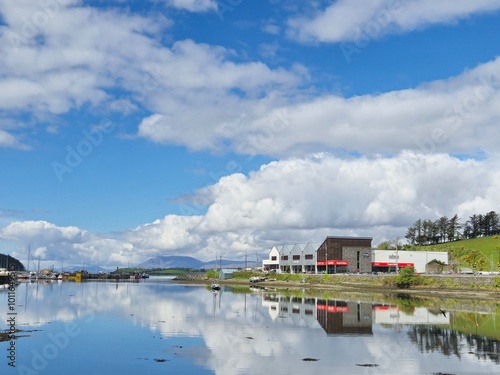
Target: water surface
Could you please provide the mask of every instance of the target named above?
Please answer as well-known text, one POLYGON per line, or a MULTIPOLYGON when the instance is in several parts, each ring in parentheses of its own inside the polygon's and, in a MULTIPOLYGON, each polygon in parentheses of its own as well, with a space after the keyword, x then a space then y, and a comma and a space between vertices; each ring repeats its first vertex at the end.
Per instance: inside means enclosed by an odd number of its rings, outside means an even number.
MULTIPOLYGON (((485 303, 464 304, 442 300, 435 304, 401 297, 368 298, 363 296, 326 297, 308 295, 306 291, 286 292, 225 287, 216 294, 203 285, 182 285, 162 278, 152 278, 145 282, 23 283, 16 287, 16 327, 19 331, 15 343, 15 369, 8 365, 9 341, 0 342, 3 355, 0 361, 1 374, 60 374, 81 373, 104 374, 300 374, 496 374, 500 373, 500 321, 498 305, 485 303)), ((6 289, 0 292, 0 304, 3 315, 1 330, 8 329, 8 297, 6 289)))

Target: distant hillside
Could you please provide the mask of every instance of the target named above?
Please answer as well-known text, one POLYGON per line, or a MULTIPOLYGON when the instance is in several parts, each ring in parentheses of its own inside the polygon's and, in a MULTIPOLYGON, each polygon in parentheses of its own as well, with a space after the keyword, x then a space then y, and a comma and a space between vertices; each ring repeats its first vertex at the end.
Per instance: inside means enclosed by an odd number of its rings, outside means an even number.
MULTIPOLYGON (((215 261, 203 262, 195 258, 187 256, 157 256, 146 261, 135 266, 137 268, 151 269, 160 268, 181 268, 204 269, 219 268, 221 263, 223 268, 245 268, 245 262, 243 261, 227 260, 217 261, 214 266, 215 261)), ((256 263, 254 262, 247 262, 247 267, 255 267, 256 263)))
POLYGON ((4 268, 8 269, 9 265, 13 265, 14 267, 13 271, 24 271, 25 269, 24 265, 18 260, 8 255, 0 254, 0 268, 4 268))
POLYGON ((500 236, 489 236, 487 237, 483 237, 465 240, 461 240, 438 244, 425 246, 416 246, 415 249, 420 250, 428 250, 447 251, 450 255, 450 259, 459 263, 463 266, 467 266, 476 270, 491 271, 499 271, 500 259, 500 236))
MULTIPOLYGON (((90 273, 107 272, 109 272, 109 270, 99 266, 95 265, 86 265, 83 269, 84 269, 90 273)), ((82 270, 82 267, 83 266, 67 266, 69 267, 64 267, 63 271, 66 272, 77 272, 82 270)), ((59 271, 59 269, 55 269, 55 271, 59 271)))

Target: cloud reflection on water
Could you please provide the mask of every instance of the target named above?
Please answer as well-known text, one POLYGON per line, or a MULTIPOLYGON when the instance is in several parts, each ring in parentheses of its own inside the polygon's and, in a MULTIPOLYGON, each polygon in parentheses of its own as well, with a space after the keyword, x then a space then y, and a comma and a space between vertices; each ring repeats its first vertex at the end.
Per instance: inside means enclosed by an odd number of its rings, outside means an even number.
MULTIPOLYGON (((263 373, 284 374, 303 372, 325 373, 333 370, 359 374, 422 373, 494 373, 500 369, 498 362, 490 358, 480 359, 470 354, 471 348, 466 336, 458 336, 461 357, 441 353, 438 345, 431 350, 421 350, 411 336, 413 327, 439 327, 445 336, 450 330, 451 319, 461 317, 460 312, 450 312, 446 315, 423 307, 413 307, 407 312, 394 305, 300 297, 287 297, 277 292, 232 293, 229 288, 215 295, 204 287, 152 281, 136 283, 86 283, 20 284, 17 289, 20 328, 37 327, 42 329, 41 335, 48 335, 54 324, 76 322, 82 330, 97 331, 103 335, 96 340, 104 343, 95 350, 107 351, 110 345, 120 347, 121 333, 123 329, 141 333, 136 339, 138 347, 153 348, 170 360, 181 359, 207 369, 207 373, 226 374, 259 374, 263 373), (359 364, 376 364, 376 367, 363 367, 359 364), (320 359, 317 361, 303 361, 304 358, 320 359)), ((115 352, 116 360, 131 361, 115 352)), ((19 351, 23 348, 21 342, 32 338, 19 339, 19 351)), ((438 335, 430 339, 442 338, 438 335)))

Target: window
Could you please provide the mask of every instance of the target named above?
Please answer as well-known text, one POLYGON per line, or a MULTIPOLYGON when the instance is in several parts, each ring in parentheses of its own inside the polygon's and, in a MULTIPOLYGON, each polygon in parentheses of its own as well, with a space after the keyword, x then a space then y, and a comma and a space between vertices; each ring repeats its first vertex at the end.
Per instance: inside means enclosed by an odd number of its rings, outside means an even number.
POLYGON ((288 260, 288 256, 282 256, 281 259, 284 260, 288 260))
POLYGON ((277 259, 277 257, 276 256, 272 256, 271 259, 272 261, 276 261, 277 259))
POLYGON ((293 260, 300 260, 300 255, 293 255, 293 260))
POLYGON ((312 260, 313 258, 313 254, 306 254, 305 257, 306 260, 312 260))

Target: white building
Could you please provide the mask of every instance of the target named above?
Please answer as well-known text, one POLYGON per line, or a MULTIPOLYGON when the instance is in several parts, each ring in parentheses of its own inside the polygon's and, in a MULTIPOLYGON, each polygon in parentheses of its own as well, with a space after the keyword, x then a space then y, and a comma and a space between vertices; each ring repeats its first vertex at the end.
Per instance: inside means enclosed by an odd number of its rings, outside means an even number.
POLYGON ((390 268, 394 271, 396 267, 396 259, 398 259, 397 265, 399 268, 406 267, 414 267, 415 271, 419 273, 425 273, 427 264, 432 261, 435 260, 439 261, 447 265, 449 264, 447 252, 426 251, 382 250, 372 250, 372 269, 375 271, 386 271, 390 268))
POLYGON ((444 264, 449 265, 448 252, 428 251, 384 250, 371 249, 371 237, 327 237, 323 243, 315 242, 303 243, 274 246, 269 253, 269 258, 262 261, 262 266, 265 271, 281 273, 319 273, 324 272, 331 273, 354 272, 395 272, 396 268, 413 267, 417 273, 425 273, 427 265, 434 260, 444 264))
POLYGON ((310 242, 308 243, 304 243, 292 245, 274 246, 270 251, 268 259, 263 259, 262 266, 264 270, 273 272, 284 273, 317 273, 317 260, 316 258, 317 250, 320 244, 319 242, 310 242))
POLYGON ((269 253, 269 259, 263 259, 262 265, 263 269, 270 271, 277 272, 279 271, 280 267, 280 254, 279 249, 275 246, 273 246, 273 247, 269 253))
POLYGON ((435 325, 450 326, 450 314, 438 309, 434 312, 431 312, 428 308, 420 307, 415 307, 410 314, 401 310, 401 308, 397 306, 382 306, 373 306, 372 309, 374 313, 374 321, 378 324, 383 324, 396 326, 399 325, 419 325, 423 324, 428 325, 435 325))

